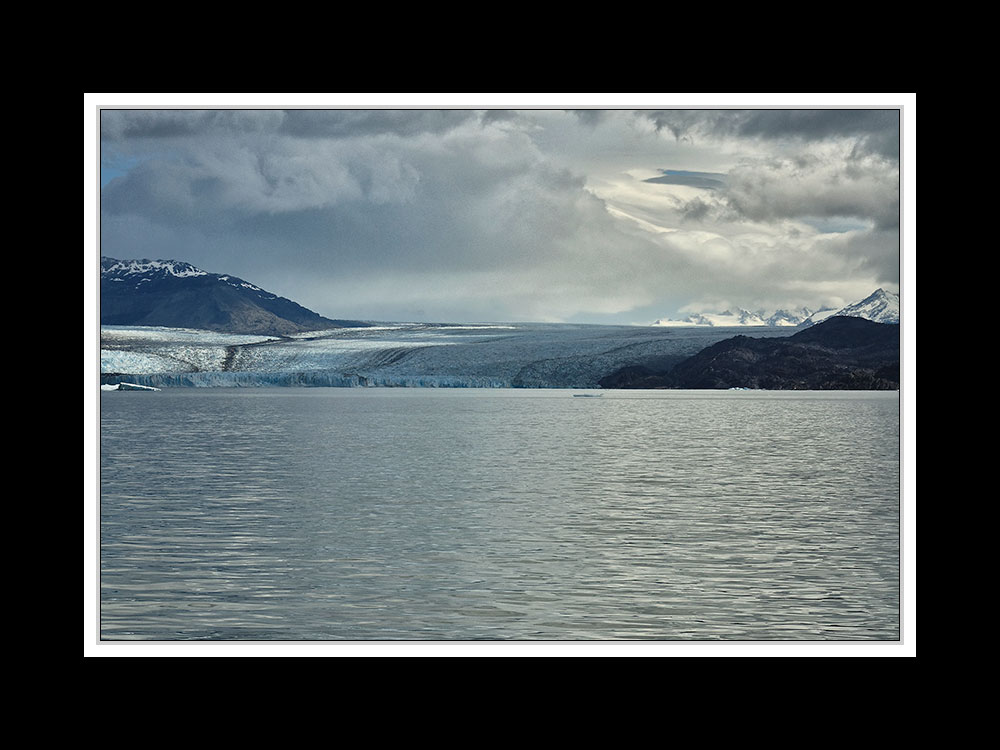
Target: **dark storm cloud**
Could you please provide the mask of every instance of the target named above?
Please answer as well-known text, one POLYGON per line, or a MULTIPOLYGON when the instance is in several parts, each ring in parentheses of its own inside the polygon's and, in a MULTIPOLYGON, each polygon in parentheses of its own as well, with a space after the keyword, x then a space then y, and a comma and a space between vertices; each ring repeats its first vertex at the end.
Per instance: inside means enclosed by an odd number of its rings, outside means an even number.
POLYGON ((214 118, 214 113, 209 112, 182 110, 105 110, 101 112, 101 138, 103 142, 113 142, 137 138, 172 138, 192 135, 204 131, 214 118))
POLYGON ((284 116, 279 110, 194 110, 190 109, 142 110, 107 109, 101 112, 101 144, 118 144, 130 141, 179 139, 218 133, 231 135, 267 131, 279 126, 284 116))
POLYGON ((116 160, 130 163, 122 176, 109 180, 101 195, 102 209, 111 213, 131 212, 158 221, 172 221, 217 227, 231 225, 234 220, 258 214, 269 216, 288 212, 318 210, 357 200, 379 204, 405 201, 411 198, 419 177, 405 150, 393 143, 376 144, 359 136, 351 139, 290 136, 283 132, 284 117, 282 112, 238 113, 211 113, 205 116, 176 119, 172 111, 164 114, 164 122, 177 124, 166 128, 143 112, 137 127, 128 117, 112 120, 105 164, 113 168, 116 160))
POLYGON ((409 109, 325 109, 195 110, 180 109, 176 110, 104 110, 101 115, 101 137, 106 143, 139 139, 164 139, 221 134, 233 135, 263 133, 300 138, 355 138, 385 134, 411 136, 423 133, 441 134, 467 121, 479 119, 483 113, 472 110, 409 109))
POLYGON ((900 140, 900 112, 894 109, 753 109, 749 110, 663 110, 642 112, 641 116, 650 120, 658 130, 667 130, 678 139, 699 137, 724 138, 794 139, 809 142, 839 138, 855 139, 858 152, 874 153, 889 159, 898 159, 900 140))
POLYGON ((736 122, 736 134, 740 136, 770 138, 796 138, 812 141, 834 138, 855 138, 857 154, 872 153, 893 160, 898 160, 900 144, 900 114, 898 110, 860 109, 828 109, 824 110, 757 110, 746 113, 736 122))
POLYGON ((606 120, 608 114, 606 110, 594 109, 576 109, 570 111, 581 123, 592 127, 597 125, 606 120))
POLYGON ((284 116, 280 132, 291 136, 312 138, 361 137, 372 135, 391 134, 401 136, 411 136, 423 133, 438 134, 446 132, 471 119, 478 119, 479 113, 469 110, 291 110, 283 112, 284 116))

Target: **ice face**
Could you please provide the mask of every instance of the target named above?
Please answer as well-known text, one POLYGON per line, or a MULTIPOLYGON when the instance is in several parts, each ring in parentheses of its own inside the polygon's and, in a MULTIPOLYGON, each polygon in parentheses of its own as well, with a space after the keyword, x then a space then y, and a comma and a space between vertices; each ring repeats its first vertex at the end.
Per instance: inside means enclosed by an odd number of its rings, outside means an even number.
MULTIPOLYGON (((228 386, 262 385, 456 387, 596 387, 599 379, 622 367, 665 356, 689 356, 716 341, 733 336, 738 331, 722 328, 673 328, 579 325, 432 325, 412 323, 316 332, 285 338, 239 336, 187 330, 116 327, 102 329, 101 372, 142 376, 141 382, 151 385, 228 386)), ((788 335, 788 329, 771 329, 761 335, 788 335)))

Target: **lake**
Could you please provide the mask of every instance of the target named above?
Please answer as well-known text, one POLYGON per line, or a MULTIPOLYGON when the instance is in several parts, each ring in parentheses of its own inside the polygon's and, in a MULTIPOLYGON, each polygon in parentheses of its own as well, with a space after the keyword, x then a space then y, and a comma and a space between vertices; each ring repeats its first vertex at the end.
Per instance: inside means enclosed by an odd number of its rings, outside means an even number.
POLYGON ((182 389, 100 393, 100 637, 105 640, 184 641, 897 641, 900 636, 900 415, 899 392, 607 391, 599 398, 575 398, 577 391, 556 389, 309 388, 182 389))

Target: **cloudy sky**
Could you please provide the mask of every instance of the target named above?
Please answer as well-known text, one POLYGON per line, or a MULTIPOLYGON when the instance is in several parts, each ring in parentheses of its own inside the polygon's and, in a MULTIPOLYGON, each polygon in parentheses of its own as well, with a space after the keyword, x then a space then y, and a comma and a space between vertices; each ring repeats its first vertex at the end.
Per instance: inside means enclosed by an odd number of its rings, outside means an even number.
POLYGON ((547 107, 534 99, 524 108, 429 106, 411 101, 360 108, 342 103, 278 109, 264 101, 243 107, 199 101, 196 108, 127 103, 129 98, 113 94, 100 102, 99 123, 99 253, 114 258, 167 258, 187 261, 207 271, 234 274, 329 317, 387 320, 640 323, 738 307, 756 309, 837 307, 861 299, 879 287, 900 290, 901 100, 805 109, 770 104, 750 109, 665 107, 547 107))

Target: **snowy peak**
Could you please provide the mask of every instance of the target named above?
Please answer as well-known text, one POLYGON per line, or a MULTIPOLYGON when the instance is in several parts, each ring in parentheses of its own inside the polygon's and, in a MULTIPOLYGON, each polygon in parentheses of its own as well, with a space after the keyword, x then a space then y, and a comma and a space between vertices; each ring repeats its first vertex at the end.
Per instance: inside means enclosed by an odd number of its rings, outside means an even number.
POLYGON ((868 297, 861 301, 848 306, 839 311, 836 315, 851 317, 858 317, 877 322, 898 324, 900 320, 900 306, 899 295, 880 288, 868 297))
POLYGON ((174 276, 179 278, 210 275, 205 272, 186 262, 167 260, 119 260, 101 256, 101 279, 105 279, 123 281, 131 277, 159 277, 174 276))
POLYGON ((806 308, 802 308, 802 310, 797 312, 780 309, 776 311, 767 318, 766 325, 771 326, 797 326, 814 314, 812 311, 806 308))

